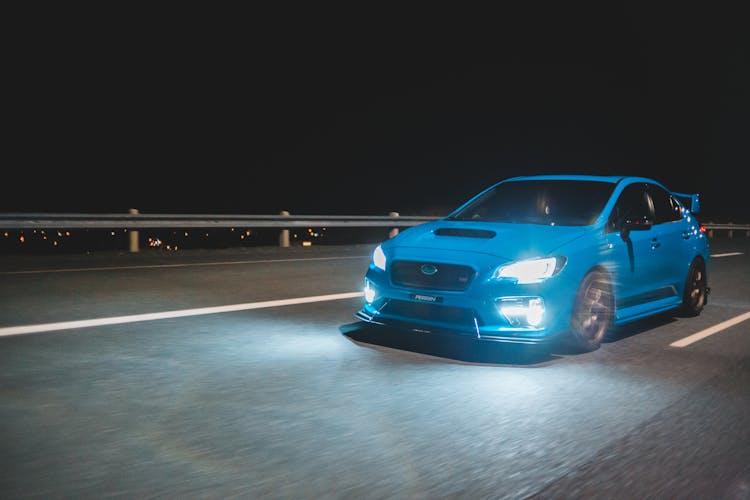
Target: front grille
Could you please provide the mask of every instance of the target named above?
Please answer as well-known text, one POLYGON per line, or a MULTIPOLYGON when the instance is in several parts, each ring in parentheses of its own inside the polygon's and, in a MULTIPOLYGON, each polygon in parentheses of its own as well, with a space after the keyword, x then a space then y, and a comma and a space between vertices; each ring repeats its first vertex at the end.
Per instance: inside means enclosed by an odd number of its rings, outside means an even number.
POLYGON ((470 327, 474 328, 474 320, 475 316, 471 310, 458 307, 406 301, 395 299, 388 302, 380 312, 383 314, 434 322, 446 323, 470 327))
POLYGON ((444 264, 410 261, 394 261, 391 270, 391 279, 395 285, 414 288, 451 291, 461 291, 467 288, 476 274, 472 268, 462 265, 444 264), (424 271, 436 271, 430 275, 424 271))

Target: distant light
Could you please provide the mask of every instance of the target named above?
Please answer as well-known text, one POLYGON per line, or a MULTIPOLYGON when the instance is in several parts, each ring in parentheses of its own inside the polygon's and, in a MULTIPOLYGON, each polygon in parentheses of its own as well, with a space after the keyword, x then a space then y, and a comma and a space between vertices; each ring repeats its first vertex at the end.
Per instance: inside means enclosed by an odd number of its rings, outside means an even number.
POLYGON ((312 246, 312 242, 308 241, 303 241, 302 243, 302 247, 303 246, 307 247, 312 246))
POLYGON ((25 241, 25 239, 24 235, 20 235, 19 239, 20 243, 24 243, 25 241))

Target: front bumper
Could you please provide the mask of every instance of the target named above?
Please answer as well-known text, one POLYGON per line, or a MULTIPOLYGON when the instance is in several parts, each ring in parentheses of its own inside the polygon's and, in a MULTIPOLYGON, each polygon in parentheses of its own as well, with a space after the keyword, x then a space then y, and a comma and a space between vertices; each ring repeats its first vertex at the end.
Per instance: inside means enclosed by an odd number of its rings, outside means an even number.
POLYGON ((474 329, 460 327, 455 325, 447 326, 441 326, 434 324, 420 323, 412 321, 387 317, 376 313, 372 314, 370 309, 366 306, 355 313, 355 317, 367 323, 418 333, 423 333, 447 336, 458 336, 481 341, 503 342, 521 344, 541 344, 551 340, 551 336, 537 333, 534 337, 527 333, 515 332, 502 333, 489 331, 482 331, 477 324, 474 329))
POLYGON ((437 294, 430 292, 391 288, 366 280, 365 288, 373 293, 360 310, 355 313, 355 317, 366 322, 415 332, 468 337, 478 340, 530 344, 546 343, 562 329, 548 307, 543 314, 547 316, 540 324, 530 324, 524 319, 519 320, 502 312, 501 304, 505 304, 504 299, 527 304, 531 301, 544 303, 542 299, 534 294, 519 297, 518 290, 508 290, 508 294, 490 294, 483 298, 478 298, 464 293, 444 294, 437 294), (424 301, 434 299, 434 302, 424 301))

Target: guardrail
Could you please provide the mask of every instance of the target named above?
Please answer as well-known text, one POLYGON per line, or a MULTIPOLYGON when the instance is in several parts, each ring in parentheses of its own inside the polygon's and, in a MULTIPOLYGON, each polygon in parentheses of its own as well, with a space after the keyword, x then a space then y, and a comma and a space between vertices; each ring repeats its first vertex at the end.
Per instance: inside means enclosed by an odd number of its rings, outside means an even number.
POLYGON ((713 238, 715 235, 715 231, 727 231, 728 238, 733 238, 735 231, 744 232, 744 237, 750 237, 750 225, 744 224, 732 224, 734 223, 717 224, 712 222, 708 222, 702 225, 707 229, 709 238, 713 238))
MULTIPOLYGON (((277 215, 209 214, 144 214, 133 208, 128 214, 114 213, 97 214, 91 213, 0 213, 0 229, 126 229, 130 230, 130 251, 138 251, 138 229, 173 228, 230 228, 235 227, 280 228, 279 246, 289 246, 289 228, 328 227, 348 227, 355 228, 378 227, 389 227, 391 237, 398 233, 399 228, 412 226, 439 219, 439 216, 402 216, 396 212, 392 212, 387 215, 292 215, 285 211, 277 215)), ((727 237, 732 238, 736 232, 744 232, 744 237, 750 237, 750 224, 718 223, 708 222, 703 224, 710 239, 716 237, 718 231, 726 231, 727 237)))
POLYGON ((325 227, 349 227, 353 228, 382 227, 390 227, 389 238, 398 234, 399 228, 412 226, 438 219, 438 216, 401 216, 397 211, 381 216, 333 215, 291 215, 286 210, 277 215, 209 214, 144 214, 135 209, 126 214, 118 213, 0 213, 0 229, 126 229, 130 231, 130 252, 139 251, 139 238, 138 229, 219 228, 249 227, 256 228, 280 228, 279 245, 283 247, 289 247, 289 229, 294 228, 325 227))
POLYGON ((49 213, 0 213, 0 229, 31 229, 35 228, 56 229, 68 229, 77 228, 100 229, 193 228, 228 228, 241 226, 261 228, 328 227, 385 227, 396 226, 407 227, 438 219, 438 217, 402 216, 395 212, 382 216, 292 215, 285 213, 278 215, 225 215, 203 214, 196 215, 186 214, 144 214, 136 212, 127 214, 104 214, 78 213, 61 214, 49 213))

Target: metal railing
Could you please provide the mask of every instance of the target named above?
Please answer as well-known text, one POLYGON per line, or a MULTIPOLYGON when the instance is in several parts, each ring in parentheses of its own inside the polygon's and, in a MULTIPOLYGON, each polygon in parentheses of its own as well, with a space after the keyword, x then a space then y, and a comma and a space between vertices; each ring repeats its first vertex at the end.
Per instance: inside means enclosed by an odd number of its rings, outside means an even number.
MULTIPOLYGON (((0 229, 126 229, 130 230, 130 251, 138 251, 138 229, 176 228, 231 228, 235 227, 274 228, 281 229, 279 240, 280 246, 289 246, 289 229, 315 227, 347 227, 356 228, 379 227, 389 227, 391 237, 398 233, 399 228, 413 226, 440 219, 440 216, 402 216, 395 211, 385 215, 292 215, 285 211, 277 215, 209 214, 144 214, 132 208, 129 213, 0 213, 0 229)), ((716 237, 720 231, 725 233, 728 238, 733 238, 736 232, 750 238, 750 224, 718 223, 708 222, 703 224, 710 239, 716 237)))
POLYGON ((702 225, 707 229, 709 238, 714 238, 717 231, 726 231, 727 238, 733 238, 735 232, 744 233, 744 237, 750 237, 750 225, 748 224, 719 223, 708 222, 702 225))
POLYGON ((377 216, 342 215, 291 215, 286 210, 277 215, 209 214, 142 214, 136 209, 130 209, 130 213, 0 213, 0 229, 21 230, 30 229, 125 229, 129 231, 129 251, 139 252, 139 229, 166 229, 199 228, 203 229, 238 228, 279 228, 279 247, 290 247, 289 229, 297 228, 324 227, 345 227, 354 228, 385 227, 390 228, 387 236, 392 237, 398 234, 400 228, 413 226, 438 219, 438 216, 402 216, 396 212, 391 212, 387 215, 377 216))
POLYGON ((287 213, 276 215, 162 214, 144 214, 136 212, 127 214, 111 213, 104 214, 80 213, 0 213, 0 229, 68 229, 77 228, 100 229, 206 228, 220 228, 243 227, 268 228, 322 227, 389 227, 394 226, 407 227, 438 219, 440 217, 400 216, 396 211, 384 216, 328 215, 291 215, 287 213))

